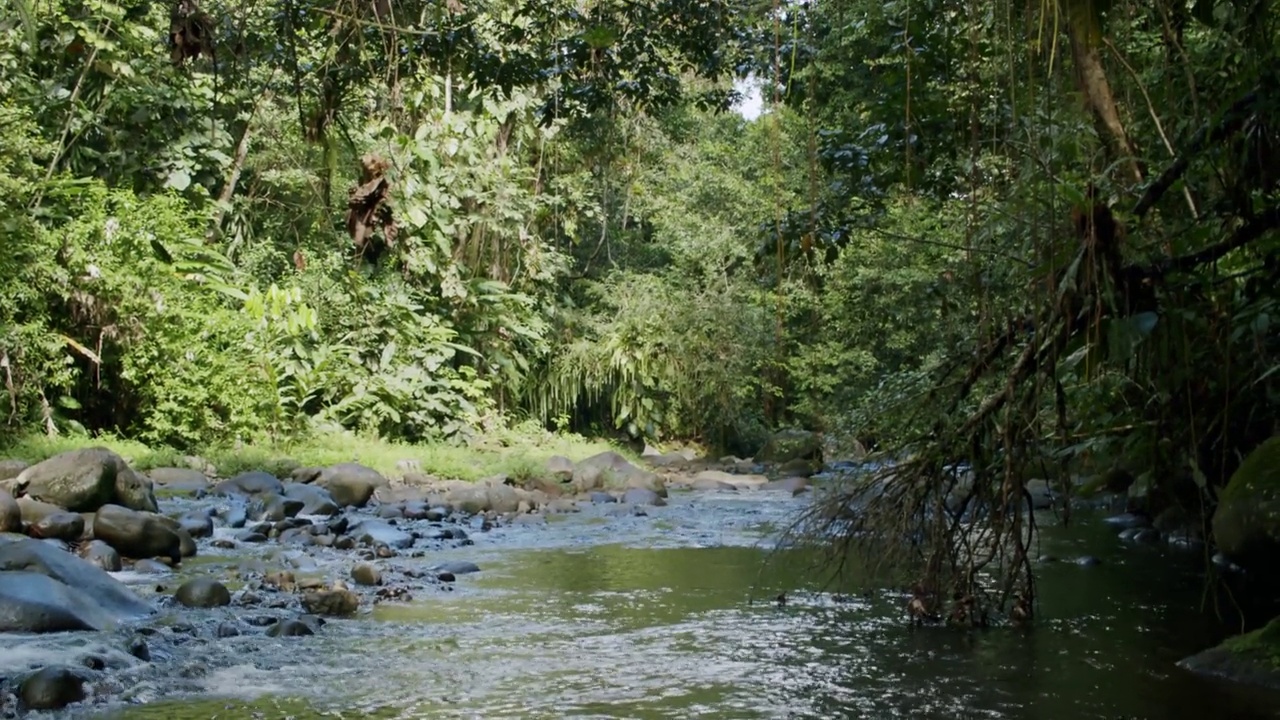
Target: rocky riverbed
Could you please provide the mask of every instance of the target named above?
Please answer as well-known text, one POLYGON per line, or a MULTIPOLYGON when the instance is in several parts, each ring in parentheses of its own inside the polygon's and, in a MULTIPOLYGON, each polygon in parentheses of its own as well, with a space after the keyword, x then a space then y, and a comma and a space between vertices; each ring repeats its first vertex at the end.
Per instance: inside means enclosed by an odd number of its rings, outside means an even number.
POLYGON ((800 556, 770 557, 762 548, 810 497, 812 463, 774 463, 767 474, 753 461, 652 457, 640 468, 611 452, 578 461, 556 458, 536 478, 454 483, 421 476, 410 463, 392 480, 358 464, 296 469, 285 478, 258 471, 223 479, 206 464, 138 473, 108 451, 86 449, 28 468, 5 463, 0 500, 0 606, 2 716, 48 708, 65 717, 112 714, 122 717, 317 717, 328 708, 369 717, 482 716, 822 717, 851 712, 867 717, 1006 717, 1108 717, 1143 706, 1121 692, 1061 697, 1102 681, 1162 688, 1174 699, 1160 708, 1237 708, 1239 717, 1271 717, 1246 698, 1192 683, 1173 663, 1213 637, 1191 614, 1195 553, 1145 516, 1097 513, 1071 534, 1048 529, 1039 635, 912 633, 901 620, 902 596, 893 590, 857 597, 816 582, 800 556), (1062 712, 1048 711, 1035 693, 1048 682, 1062 712), (1134 577, 1153 573, 1160 580, 1132 587, 1134 577), (1058 652, 1079 659, 1064 668, 1058 652))
POLYGON ((30 467, 14 460, 0 464, 0 631, 15 639, 17 650, 0 658, 0 708, 5 714, 123 700, 145 700, 218 670, 202 647, 236 638, 313 636, 334 620, 366 615, 383 603, 404 603, 452 590, 456 582, 481 569, 469 559, 438 559, 445 550, 474 546, 473 537, 506 527, 537 527, 557 515, 594 507, 602 518, 635 518, 667 503, 668 486, 734 491, 769 488, 788 498, 808 488, 801 476, 773 482, 763 475, 719 470, 665 474, 637 467, 616 453, 605 453, 577 462, 553 457, 545 473, 524 483, 502 476, 475 483, 441 481, 419 475, 410 463, 395 482, 355 462, 323 468, 298 467, 285 479, 260 470, 219 479, 214 468, 193 457, 191 467, 154 469, 143 475, 106 448, 92 448, 66 453, 30 467))

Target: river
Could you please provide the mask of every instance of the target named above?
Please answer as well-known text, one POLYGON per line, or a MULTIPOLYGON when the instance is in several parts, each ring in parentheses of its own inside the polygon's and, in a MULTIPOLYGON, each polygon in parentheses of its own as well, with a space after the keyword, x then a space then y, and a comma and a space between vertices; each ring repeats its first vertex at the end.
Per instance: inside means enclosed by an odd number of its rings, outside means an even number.
MULTIPOLYGON (((601 505, 544 524, 503 527, 473 535, 476 544, 401 563, 462 559, 479 563, 482 572, 460 577, 452 592, 435 592, 403 604, 384 604, 359 619, 332 621, 313 637, 271 639, 256 635, 212 640, 195 652, 203 671, 144 681, 125 695, 140 704, 107 705, 58 715, 117 719, 410 718, 1032 718, 1038 720, 1280 718, 1278 696, 1198 678, 1175 667, 1174 662, 1219 640, 1224 631, 1201 606, 1201 559, 1163 546, 1124 546, 1095 514, 1075 513, 1067 530, 1046 517, 1041 552, 1063 560, 1042 566, 1036 625, 1028 630, 911 628, 903 620, 902 597, 886 589, 867 593, 827 585, 801 554, 773 549, 777 531, 805 501, 769 493, 673 493, 671 504, 638 517, 601 505), (1091 567, 1070 562, 1086 553, 1101 560, 1091 567)), ((212 555, 195 565, 199 572, 217 572, 244 562, 242 557, 212 555)), ((235 614, 235 609, 220 609, 190 613, 235 614)))

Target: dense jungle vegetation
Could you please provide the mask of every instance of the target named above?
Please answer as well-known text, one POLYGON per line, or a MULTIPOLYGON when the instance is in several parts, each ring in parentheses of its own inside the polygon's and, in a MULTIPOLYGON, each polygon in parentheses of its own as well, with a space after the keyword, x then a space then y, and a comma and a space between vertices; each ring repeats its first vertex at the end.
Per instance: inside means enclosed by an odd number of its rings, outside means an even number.
MULTIPOLYGON (((879 521, 926 523, 926 538, 955 537, 949 516, 928 512, 957 483, 956 463, 968 466, 967 499, 1017 498, 1026 479, 1087 475, 1160 507, 1177 505, 1203 518, 1242 457, 1277 430, 1280 179, 1276 12, 1267 0, 766 2, 735 0, 346 2, 331 0, 5 0, 0 29, 0 367, 7 432, 109 433, 176 448, 273 441, 338 428, 407 441, 460 442, 518 424, 650 440, 693 440, 747 456, 775 429, 794 425, 910 459, 898 467, 904 491, 879 521), (760 113, 737 112, 749 92, 759 93, 760 113)), ((1019 515, 979 541, 1026 564, 1019 515)), ((918 556, 936 573, 981 553, 951 546, 918 556)))

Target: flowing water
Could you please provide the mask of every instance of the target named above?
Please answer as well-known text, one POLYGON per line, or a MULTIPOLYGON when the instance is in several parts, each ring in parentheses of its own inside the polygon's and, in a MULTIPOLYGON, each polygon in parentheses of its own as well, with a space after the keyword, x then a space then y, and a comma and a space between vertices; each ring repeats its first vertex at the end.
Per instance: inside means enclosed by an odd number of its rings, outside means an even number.
POLYGON ((1041 551, 1065 559, 1042 568, 1036 626, 1024 632, 1003 628, 969 632, 940 628, 911 629, 903 620, 901 596, 887 591, 853 595, 827 591, 802 556, 772 550, 771 539, 803 501, 763 494, 683 493, 646 517, 614 516, 599 507, 540 526, 504 528, 475 536, 476 544, 442 554, 479 563, 483 571, 460 578, 453 592, 429 594, 412 603, 382 605, 362 619, 330 622, 317 636, 298 638, 241 637, 212 641, 201 652, 210 671, 133 692, 144 704, 96 708, 93 717, 250 720, 261 718, 982 718, 1086 719, 1280 718, 1278 697, 1208 681, 1175 668, 1174 662, 1217 641, 1222 630, 1198 609, 1202 588, 1198 559, 1164 547, 1126 547, 1096 518, 1075 516, 1071 529, 1047 528, 1041 551), (1068 560, 1088 553, 1101 563, 1084 567, 1068 560))

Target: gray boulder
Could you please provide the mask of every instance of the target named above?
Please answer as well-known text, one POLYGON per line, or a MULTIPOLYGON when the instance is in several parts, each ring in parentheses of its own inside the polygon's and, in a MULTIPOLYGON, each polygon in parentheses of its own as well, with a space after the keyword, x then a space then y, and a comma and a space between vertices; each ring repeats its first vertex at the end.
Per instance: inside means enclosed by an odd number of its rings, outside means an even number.
POLYGON ((331 516, 336 515, 340 512, 340 508, 328 491, 323 488, 312 485, 297 483, 290 483, 285 485, 285 497, 303 504, 298 514, 320 516, 331 516))
POLYGON ((0 571, 15 572, 33 572, 45 575, 70 587, 86 593, 95 600, 98 605, 120 619, 143 617, 151 613, 152 608, 135 595, 131 590, 100 568, 75 556, 36 540, 26 539, 0 545, 0 571))
POLYGON ((94 536, 110 545, 126 557, 137 559, 148 559, 158 557, 168 558, 176 564, 181 561, 183 544, 178 532, 162 517, 149 513, 138 512, 116 505, 104 505, 96 514, 93 527, 94 536))
POLYGON ((134 471, 117 455, 106 448, 92 447, 62 453, 23 470, 15 482, 16 495, 25 496, 76 512, 92 512, 103 505, 114 502, 134 509, 155 511, 156 505, 149 480, 134 471))
POLYGON ((368 503, 378 488, 389 485, 387 479, 371 468, 355 463, 343 463, 323 469, 313 484, 328 491, 336 504, 340 507, 362 507, 368 503))
POLYGON ((14 632, 37 633, 110 629, 120 619, 97 604, 89 594, 40 573, 21 571, 16 572, 4 571, 0 573, 0 632, 14 632))
POLYGON ((83 535, 85 528, 85 519, 81 514, 72 512, 55 512, 42 518, 30 526, 30 533, 33 537, 49 539, 56 539, 71 542, 79 540, 83 535))

